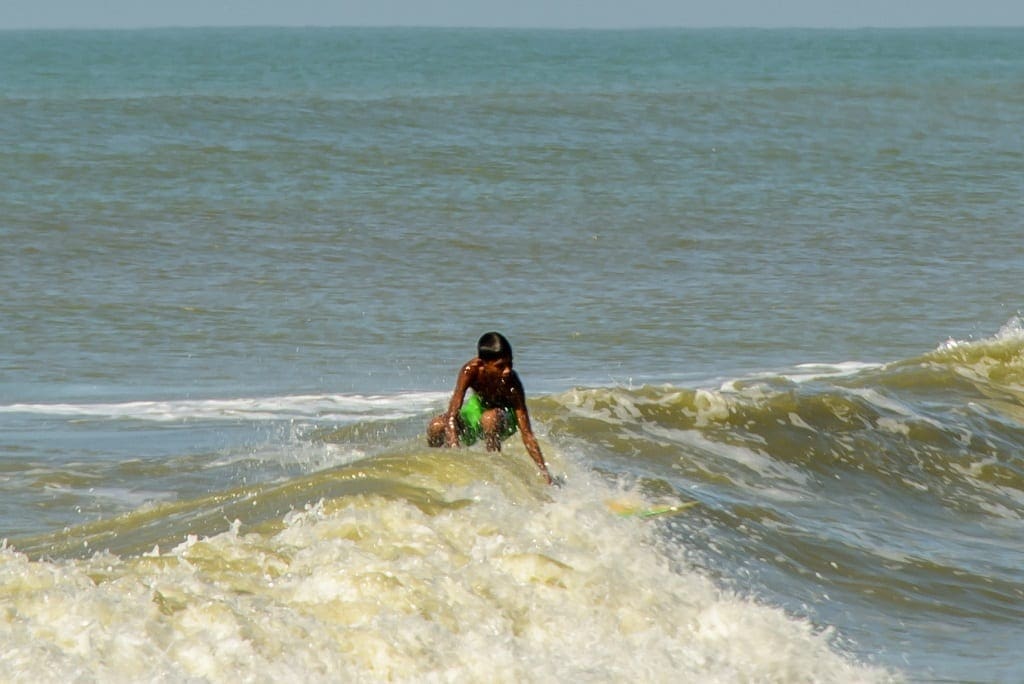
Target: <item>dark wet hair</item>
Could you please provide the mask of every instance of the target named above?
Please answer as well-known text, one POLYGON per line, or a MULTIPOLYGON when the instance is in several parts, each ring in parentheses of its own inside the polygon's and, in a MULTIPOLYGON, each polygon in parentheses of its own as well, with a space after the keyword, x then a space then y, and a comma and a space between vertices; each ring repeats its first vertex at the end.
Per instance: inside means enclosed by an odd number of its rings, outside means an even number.
POLYGON ((497 332, 489 332, 480 337, 477 347, 478 355, 481 359, 488 360, 506 358, 511 361, 512 359, 512 351, 511 346, 507 339, 501 334, 497 332))

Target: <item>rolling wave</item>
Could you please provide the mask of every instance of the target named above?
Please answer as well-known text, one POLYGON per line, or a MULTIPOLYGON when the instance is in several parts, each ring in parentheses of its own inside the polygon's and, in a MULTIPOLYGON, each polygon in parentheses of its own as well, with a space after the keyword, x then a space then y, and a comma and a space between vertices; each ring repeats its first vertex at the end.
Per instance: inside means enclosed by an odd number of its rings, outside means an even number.
POLYGON ((67 417, 85 417, 99 419, 128 419, 167 422, 198 420, 242 419, 255 421, 316 419, 330 422, 345 423, 360 420, 389 420, 416 415, 426 407, 436 404, 445 395, 428 392, 408 392, 400 395, 346 395, 342 394, 300 395, 261 398, 195 399, 156 401, 136 401, 109 403, 20 403, 0 405, 0 413, 15 413, 67 417))
MULTIPOLYGON (((87 404, 12 404, 0 411, 62 418, 153 423, 248 420, 301 423, 276 450, 326 449, 339 455, 202 495, 155 497, 123 513, 5 542, 0 559, 0 633, 9 645, 0 660, 16 672, 57 679, 72 671, 130 679, 144 658, 164 680, 183 676, 223 682, 242 673, 292 674, 314 682, 345 677, 408 681, 452 676, 535 681, 593 676, 655 680, 685 676, 706 681, 888 681, 897 675, 862 662, 871 623, 832 630, 847 605, 901 617, 929 643, 891 646, 921 652, 943 645, 927 625, 941 624, 946 639, 981 640, 978 623, 1012 630, 1024 620, 1015 541, 1024 512, 1024 461, 1016 445, 1024 441, 1024 334, 1010 325, 992 339, 948 344, 918 357, 887 364, 815 365, 739 379, 711 388, 664 386, 581 388, 531 399, 545 454, 564 487, 544 488, 522 446, 512 439, 500 456, 479 449, 433 450, 422 445, 422 422, 445 398, 437 392, 379 396, 317 395, 276 398, 87 404), (616 516, 610 503, 626 497, 641 506, 696 501, 684 514, 651 523, 616 516)), ((238 454, 249 461, 279 458, 266 449, 238 454)), ((200 468, 234 463, 222 456, 200 468)))

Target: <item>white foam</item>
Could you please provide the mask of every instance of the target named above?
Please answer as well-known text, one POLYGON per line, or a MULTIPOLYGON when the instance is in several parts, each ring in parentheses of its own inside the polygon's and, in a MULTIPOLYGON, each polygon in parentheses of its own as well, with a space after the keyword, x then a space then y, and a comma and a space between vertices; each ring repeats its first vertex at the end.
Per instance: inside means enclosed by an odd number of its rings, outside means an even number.
POLYGON ((996 339, 1011 339, 1015 340, 1024 339, 1024 319, 1019 315, 1015 315, 1008 320, 1000 329, 996 335, 996 339))
POLYGON ((795 383, 801 383, 824 379, 829 379, 849 377, 868 370, 872 370, 884 367, 885 364, 850 361, 831 364, 821 363, 808 363, 795 366, 795 371, 786 373, 780 377, 795 383))
POLYGON ((100 499, 107 499, 125 507, 136 508, 156 502, 173 500, 176 496, 171 492, 108 486, 109 487, 93 487, 88 490, 90 496, 100 499))
POLYGON ((937 348, 937 351, 946 351, 969 345, 990 342, 1015 342, 1024 340, 1024 319, 1018 314, 1010 318, 997 332, 993 337, 986 340, 960 340, 952 338, 948 339, 937 348))
POLYGON ((654 526, 610 514, 602 499, 613 493, 585 474, 573 475, 570 484, 545 503, 546 490, 534 487, 526 498, 509 499, 496 487, 477 482, 449 495, 474 500, 469 506, 429 515, 409 503, 370 498, 324 503, 287 516, 284 528, 273 534, 250 533, 243 524, 205 541, 192 537, 171 551, 124 559, 105 555, 74 562, 32 562, 9 549, 0 549, 0 670, 12 681, 307 681, 461 681, 534 682, 572 681, 831 682, 885 681, 888 674, 856 665, 833 650, 830 634, 780 611, 720 590, 705 576, 660 549, 654 526))
POLYGON ((210 399, 190 399, 159 401, 136 401, 117 403, 20 403, 0 405, 0 413, 21 413, 71 417, 88 417, 114 419, 131 419, 164 422, 195 420, 242 419, 256 421, 302 419, 317 419, 334 422, 352 422, 356 420, 386 420, 415 416, 442 400, 447 395, 425 392, 412 392, 393 395, 326 394, 322 395, 300 395, 259 398, 210 399))

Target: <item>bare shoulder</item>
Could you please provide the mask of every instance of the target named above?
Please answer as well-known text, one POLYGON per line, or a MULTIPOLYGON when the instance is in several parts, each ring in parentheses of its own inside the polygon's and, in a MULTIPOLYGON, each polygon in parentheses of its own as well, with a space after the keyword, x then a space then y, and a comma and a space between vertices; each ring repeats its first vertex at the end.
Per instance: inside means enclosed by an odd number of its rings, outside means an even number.
POLYGON ((460 372, 464 375, 470 376, 474 376, 478 374, 483 364, 481 360, 477 357, 472 359, 464 364, 460 372))
POLYGON ((508 378, 508 382, 506 386, 512 407, 526 409, 525 396, 525 392, 520 377, 515 371, 511 371, 508 378))
POLYGON ((459 374, 459 383, 468 387, 475 388, 479 383, 483 364, 479 358, 474 358, 464 364, 459 374))

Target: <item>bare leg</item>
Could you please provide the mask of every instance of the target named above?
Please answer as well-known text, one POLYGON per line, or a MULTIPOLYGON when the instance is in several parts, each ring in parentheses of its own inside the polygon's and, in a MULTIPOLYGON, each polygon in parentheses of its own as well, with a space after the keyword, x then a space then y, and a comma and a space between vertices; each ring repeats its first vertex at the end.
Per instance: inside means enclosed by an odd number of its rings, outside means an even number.
POLYGON ((442 414, 435 417, 428 423, 427 432, 427 442, 429 447, 442 447, 445 443, 446 415, 442 414))
POLYGON ((504 431, 506 418, 504 409, 489 409, 482 414, 481 419, 481 426, 484 432, 486 451, 501 452, 501 435, 504 431))

